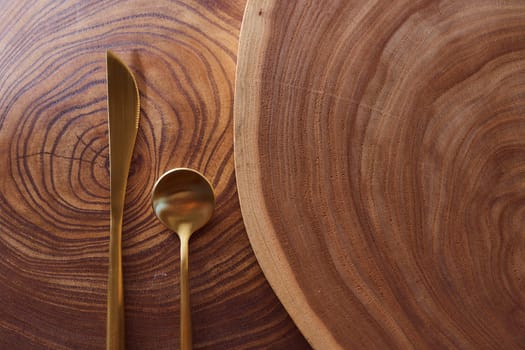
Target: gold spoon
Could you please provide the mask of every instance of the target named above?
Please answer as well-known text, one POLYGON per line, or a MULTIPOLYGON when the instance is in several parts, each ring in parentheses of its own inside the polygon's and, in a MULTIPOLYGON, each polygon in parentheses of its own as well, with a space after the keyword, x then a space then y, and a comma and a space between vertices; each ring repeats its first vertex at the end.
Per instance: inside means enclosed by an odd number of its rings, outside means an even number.
POLYGON ((188 245, 191 234, 204 226, 210 219, 215 207, 215 198, 212 186, 202 174, 194 170, 186 168, 177 168, 164 173, 155 183, 152 193, 152 204, 154 212, 161 222, 170 229, 178 234, 180 241, 180 257, 181 261, 180 268, 180 288, 181 295, 180 338, 181 350, 192 350, 192 337, 191 316, 189 294, 188 263, 188 245))

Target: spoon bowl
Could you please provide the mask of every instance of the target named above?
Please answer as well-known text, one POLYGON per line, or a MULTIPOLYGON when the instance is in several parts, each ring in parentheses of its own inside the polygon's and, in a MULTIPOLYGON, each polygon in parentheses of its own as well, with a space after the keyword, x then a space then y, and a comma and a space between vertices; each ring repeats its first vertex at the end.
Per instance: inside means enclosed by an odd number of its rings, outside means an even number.
POLYGON ((191 225, 190 235, 199 229, 207 223, 213 214, 215 203, 214 192, 212 186, 206 178, 201 174, 194 170, 186 168, 177 168, 169 171, 164 174, 157 180, 152 193, 152 204, 154 212, 163 224, 180 235, 185 231, 182 226, 191 225))
POLYGON ((189 239, 194 232, 202 227, 211 219, 215 206, 215 198, 213 188, 209 181, 200 173, 194 170, 186 168, 176 168, 167 172, 160 177, 155 184, 152 193, 152 206, 156 215, 165 226, 177 233, 180 240, 181 275, 180 279, 181 297, 180 338, 182 350, 192 350, 192 333, 189 294, 188 261, 188 253, 189 239))

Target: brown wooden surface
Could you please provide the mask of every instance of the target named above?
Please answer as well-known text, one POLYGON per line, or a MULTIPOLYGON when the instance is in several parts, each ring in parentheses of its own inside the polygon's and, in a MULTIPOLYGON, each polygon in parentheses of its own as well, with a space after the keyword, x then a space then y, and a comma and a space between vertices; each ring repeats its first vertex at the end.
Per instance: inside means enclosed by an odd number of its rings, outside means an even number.
POLYGON ((236 169, 242 210, 249 237, 262 268, 284 305, 312 345, 318 349, 525 349, 525 1, 404 1, 290 1, 266 0, 249 2, 241 32, 234 113, 236 169))
POLYGON ((194 343, 196 349, 305 349, 309 348, 268 285, 257 263, 244 229, 237 197, 233 161, 233 90, 239 30, 245 1, 0 1, 0 180, 0 349, 103 349, 105 344, 106 294, 109 228, 109 189, 105 52, 109 47, 128 64, 136 75, 141 95, 141 120, 128 185, 123 231, 127 349, 177 349, 179 341, 179 245, 177 237, 169 232, 156 220, 150 207, 150 192, 155 179, 170 168, 184 166, 200 170, 211 180, 217 191, 217 211, 211 224, 193 237, 190 246, 190 272, 193 313, 194 343))

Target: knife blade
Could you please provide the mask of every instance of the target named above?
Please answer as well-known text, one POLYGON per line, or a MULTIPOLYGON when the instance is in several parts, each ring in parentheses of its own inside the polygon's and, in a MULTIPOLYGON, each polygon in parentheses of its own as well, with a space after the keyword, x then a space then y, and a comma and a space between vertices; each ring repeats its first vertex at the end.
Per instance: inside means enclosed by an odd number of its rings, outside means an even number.
POLYGON ((115 54, 107 50, 107 79, 110 175, 110 228, 109 251, 109 271, 108 275, 106 345, 107 350, 124 349, 125 345, 124 328, 124 307, 122 261, 122 224, 126 185, 139 123, 140 111, 139 93, 135 79, 131 71, 115 54))

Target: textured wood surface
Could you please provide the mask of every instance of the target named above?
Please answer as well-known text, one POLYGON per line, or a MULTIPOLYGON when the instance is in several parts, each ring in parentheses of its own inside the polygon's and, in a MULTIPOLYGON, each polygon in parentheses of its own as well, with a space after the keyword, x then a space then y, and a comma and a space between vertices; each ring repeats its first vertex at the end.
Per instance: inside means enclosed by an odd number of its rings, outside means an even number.
POLYGON ((242 211, 250 240, 267 278, 284 305, 312 345, 318 349, 525 349, 525 1, 366 1, 250 1, 241 31, 234 113, 236 170, 242 211))
POLYGON ((193 237, 190 246, 190 280, 193 311, 194 343, 196 349, 305 349, 309 348, 267 283, 257 263, 244 229, 237 197, 233 161, 233 90, 239 30, 245 1, 0 1, 0 198, 0 349, 103 349, 105 344, 106 292, 109 228, 109 189, 105 50, 110 48, 128 64, 137 77, 141 98, 141 120, 128 183, 123 234, 127 349, 177 349, 179 341, 179 245, 177 237, 166 230, 154 217, 150 204, 150 192, 155 179, 170 168, 184 166, 200 170, 211 180, 217 191, 217 209, 212 223, 193 237))

